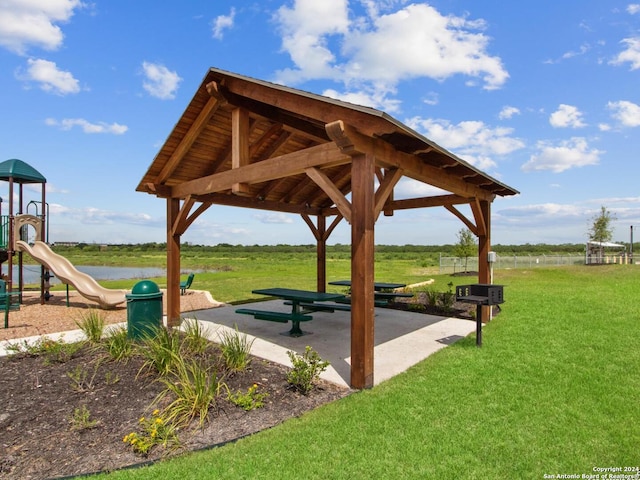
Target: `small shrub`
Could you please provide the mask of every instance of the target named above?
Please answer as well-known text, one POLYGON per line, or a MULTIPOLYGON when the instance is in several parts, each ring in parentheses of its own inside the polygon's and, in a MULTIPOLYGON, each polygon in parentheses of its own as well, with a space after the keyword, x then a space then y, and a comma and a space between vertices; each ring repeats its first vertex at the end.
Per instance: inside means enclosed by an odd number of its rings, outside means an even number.
POLYGON ((236 324, 234 332, 225 331, 220 334, 220 345, 222 352, 222 356, 226 366, 231 372, 237 372, 244 371, 248 366, 251 359, 250 352, 254 340, 249 340, 246 334, 240 333, 236 324))
POLYGON ((112 327, 107 333, 104 344, 108 353, 113 360, 126 362, 134 353, 133 345, 132 341, 128 338, 128 333, 126 328, 121 326, 116 327, 112 327))
POLYGON ((88 314, 84 315, 80 321, 76 321, 76 325, 81 329, 87 339, 88 342, 95 345, 100 342, 104 332, 105 324, 105 319, 103 313, 94 309, 90 309, 88 314))
POLYGON ((85 404, 80 408, 75 408, 73 413, 69 420, 72 430, 80 431, 93 428, 98 425, 98 421, 91 418, 91 414, 89 410, 85 404))
POLYGON ((455 294, 453 291, 453 283, 449 281, 448 286, 448 291, 441 294, 441 298, 442 306, 445 312, 449 312, 453 309, 453 305, 455 301, 455 294))
POLYGON ((309 346, 306 346, 304 354, 300 355, 292 351, 286 351, 292 363, 292 368, 287 374, 287 382, 294 388, 304 395, 308 394, 313 388, 321 373, 331 364, 327 361, 322 360, 318 353, 309 346))
POLYGON ((440 294, 434 289, 433 288, 429 288, 426 292, 427 301, 427 305, 432 306, 436 306, 438 302, 440 294))
POLYGON ((166 448, 179 446, 179 441, 177 436, 175 427, 161 416, 160 410, 155 409, 150 418, 141 417, 139 422, 141 428, 141 432, 132 432, 128 434, 123 438, 123 442, 129 444, 132 448, 134 452, 146 456, 154 446, 160 445, 166 448))
POLYGON ((264 406, 264 401, 269 394, 265 392, 262 393, 258 392, 258 385, 254 383, 246 392, 238 391, 235 393, 228 392, 228 400, 237 406, 243 408, 246 412, 264 406))
POLYGON ((186 351, 193 354, 203 354, 206 350, 209 344, 209 342, 206 329, 203 329, 200 323, 196 319, 192 320, 184 320, 182 330, 184 334, 183 346, 186 351))
POLYGON ((208 417, 209 409, 217 407, 217 399, 224 384, 213 367, 206 367, 202 365, 195 359, 184 358, 175 354, 171 374, 160 378, 160 382, 165 386, 165 390, 155 399, 156 404, 169 395, 174 399, 164 410, 164 419, 179 427, 188 425, 195 417, 199 417, 201 427, 208 417))

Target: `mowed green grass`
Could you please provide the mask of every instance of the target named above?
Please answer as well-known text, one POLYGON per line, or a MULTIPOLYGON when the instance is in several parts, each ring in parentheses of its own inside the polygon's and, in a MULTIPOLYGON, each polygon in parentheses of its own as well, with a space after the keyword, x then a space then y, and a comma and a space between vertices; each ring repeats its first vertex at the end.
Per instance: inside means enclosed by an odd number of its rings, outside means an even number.
MULTIPOLYGON (((505 285, 505 303, 501 312, 483 331, 483 348, 476 348, 473 335, 437 353, 406 372, 370 390, 363 391, 268 430, 226 446, 187 455, 144 468, 116 472, 104 477, 111 479, 201 479, 205 478, 314 479, 426 478, 453 479, 540 479, 545 475, 593 474, 594 467, 638 466, 640 447, 640 351, 638 344, 640 313, 639 290, 640 266, 609 266, 505 271, 496 272, 495 282, 505 285)), ((446 285, 451 277, 436 277, 437 284, 446 285)))

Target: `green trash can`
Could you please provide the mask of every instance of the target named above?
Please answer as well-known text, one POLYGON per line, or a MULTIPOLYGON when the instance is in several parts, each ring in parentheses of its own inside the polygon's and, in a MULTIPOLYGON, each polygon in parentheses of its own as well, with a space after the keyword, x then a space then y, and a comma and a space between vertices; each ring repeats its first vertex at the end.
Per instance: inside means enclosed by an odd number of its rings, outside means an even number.
POLYGON ((162 293, 157 284, 149 280, 143 280, 134 285, 130 294, 125 295, 127 302, 127 324, 128 338, 135 340, 140 340, 147 336, 152 335, 156 330, 162 326, 163 310, 162 293))

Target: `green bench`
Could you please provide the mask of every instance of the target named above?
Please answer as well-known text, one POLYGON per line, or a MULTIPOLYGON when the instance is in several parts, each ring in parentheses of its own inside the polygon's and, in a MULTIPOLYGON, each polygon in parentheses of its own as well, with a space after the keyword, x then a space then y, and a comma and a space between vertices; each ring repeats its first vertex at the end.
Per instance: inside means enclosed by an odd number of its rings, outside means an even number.
MULTIPOLYGON (((298 305, 309 312, 319 311, 323 311, 327 312, 332 313, 337 310, 340 311, 351 311, 351 306, 348 304, 341 304, 335 303, 331 304, 327 303, 306 302, 302 302, 298 305)), ((292 302, 286 301, 283 303, 286 305, 292 305, 292 302)))
POLYGON ((410 298, 414 296, 414 293, 395 292, 375 292, 375 298, 379 300, 393 301, 396 297, 410 298))
POLYGON ((193 273, 189 274, 186 280, 180 282, 180 287, 181 295, 183 295, 187 292, 185 291, 190 288, 192 284, 195 275, 196 274, 193 273))
POLYGON ((305 321, 309 321, 313 318, 311 315, 288 313, 245 308, 240 308, 235 310, 235 313, 251 315, 256 319, 282 323, 292 322, 292 327, 288 334, 295 337, 304 335, 300 327, 300 322, 305 321))

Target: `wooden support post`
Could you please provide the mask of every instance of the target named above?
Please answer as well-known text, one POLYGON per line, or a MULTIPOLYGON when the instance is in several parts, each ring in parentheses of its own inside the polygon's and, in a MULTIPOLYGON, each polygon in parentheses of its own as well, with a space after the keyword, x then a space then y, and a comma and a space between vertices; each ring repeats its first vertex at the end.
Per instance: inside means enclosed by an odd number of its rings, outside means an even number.
POLYGON ((167 327, 177 327, 180 323, 180 239, 180 235, 173 232, 173 226, 177 219, 180 211, 180 200, 172 197, 167 200, 167 300, 167 327))
POLYGON ((373 387, 374 381, 374 229, 375 222, 374 199, 375 160, 372 154, 353 155, 352 170, 352 216, 351 220, 352 242, 351 289, 351 386, 360 389, 373 387))
POLYGON ((317 292, 326 292, 326 285, 327 283, 326 274, 326 218, 323 214, 317 217, 317 228, 318 232, 317 245, 317 292))
MULTIPOLYGON (((491 283, 490 267, 488 259, 488 255, 491 249, 491 203, 485 200, 481 200, 478 202, 479 206, 479 212, 484 222, 485 226, 484 231, 478 237, 478 264, 479 268, 478 275, 478 283, 488 284, 491 283)), ((481 306, 482 310, 482 318, 485 323, 489 321, 490 317, 490 310, 492 306, 481 306)))
MULTIPOLYGON (((237 108, 232 111, 232 169, 240 168, 249 164, 249 114, 247 110, 243 108, 237 108)), ((249 185, 241 183, 237 183, 232 186, 232 193, 239 195, 245 195, 249 194, 249 185)))

